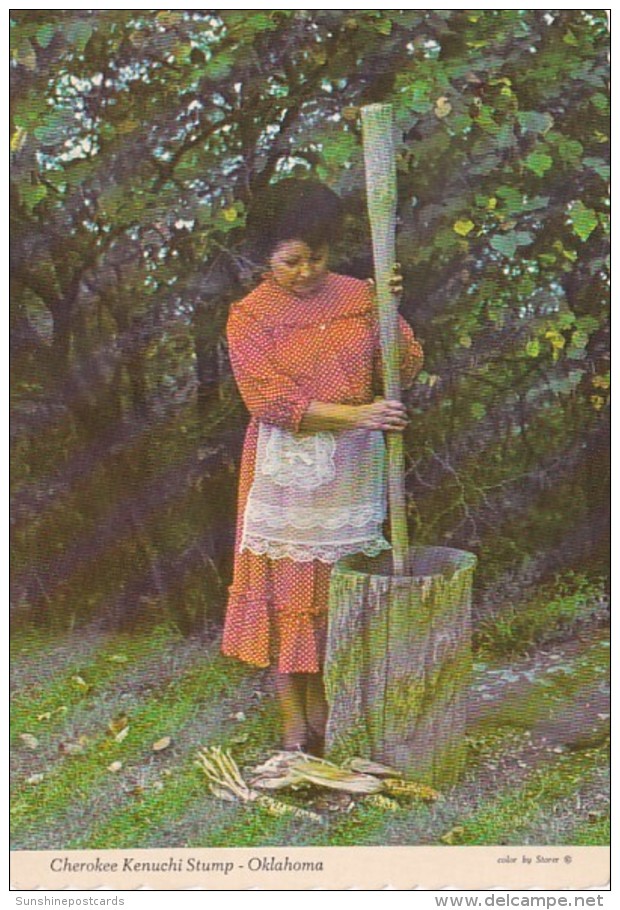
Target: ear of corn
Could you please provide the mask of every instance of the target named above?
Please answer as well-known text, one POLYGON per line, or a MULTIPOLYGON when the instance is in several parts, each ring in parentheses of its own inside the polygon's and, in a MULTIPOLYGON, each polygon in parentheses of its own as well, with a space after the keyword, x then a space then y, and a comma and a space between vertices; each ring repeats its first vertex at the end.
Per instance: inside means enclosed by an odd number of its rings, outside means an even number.
POLYGON ((271 814, 276 816, 291 815, 297 818, 323 823, 323 818, 318 814, 274 799, 264 794, 260 794, 257 798, 257 802, 267 810, 271 814))
POLYGON ((322 822, 321 815, 276 800, 249 787, 245 782, 236 763, 229 752, 225 752, 216 746, 211 748, 199 750, 197 763, 207 777, 209 787, 213 795, 220 799, 231 801, 238 799, 245 802, 255 802, 263 806, 271 815, 283 815, 290 814, 297 818, 310 820, 316 822, 322 822))
POLYGON ((429 786, 411 781, 407 781, 401 778, 388 778, 383 780, 383 786, 386 792, 392 796, 400 796, 414 798, 431 801, 435 801, 441 798, 441 794, 429 786))
POLYGON ((400 805, 397 801, 379 793, 374 794, 368 795, 364 801, 364 804, 370 805, 383 810, 392 811, 396 811, 400 809, 400 805))

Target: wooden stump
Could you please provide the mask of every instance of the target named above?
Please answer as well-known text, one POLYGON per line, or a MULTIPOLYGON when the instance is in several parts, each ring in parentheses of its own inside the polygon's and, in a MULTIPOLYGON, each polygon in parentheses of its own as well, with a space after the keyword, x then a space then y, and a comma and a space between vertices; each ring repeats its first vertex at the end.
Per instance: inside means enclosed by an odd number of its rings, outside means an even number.
POLYGON ((329 708, 327 735, 327 754, 338 761, 357 755, 389 764, 413 779, 438 787, 449 786, 459 778, 466 762, 466 705, 471 673, 471 597, 473 573, 477 560, 473 554, 456 549, 436 547, 414 547, 409 550, 407 576, 393 576, 389 552, 373 560, 360 554, 337 562, 331 574, 329 629, 324 677, 329 708))

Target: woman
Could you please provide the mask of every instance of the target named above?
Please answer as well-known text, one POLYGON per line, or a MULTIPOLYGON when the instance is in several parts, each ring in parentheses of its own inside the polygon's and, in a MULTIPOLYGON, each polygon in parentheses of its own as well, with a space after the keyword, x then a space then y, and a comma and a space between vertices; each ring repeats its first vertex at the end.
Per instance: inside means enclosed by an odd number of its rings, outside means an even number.
MULTIPOLYGON (((384 447, 382 431, 403 431, 408 423, 403 404, 376 398, 380 382, 380 350, 375 306, 370 283, 328 271, 329 248, 338 239, 341 223, 339 198, 320 184, 292 179, 281 181, 250 226, 258 234, 270 269, 259 286, 231 308, 227 331, 230 357, 238 387, 251 415, 242 457, 234 574, 225 622, 223 652, 259 667, 273 666, 283 728, 283 748, 322 753, 327 712, 321 672, 326 640, 329 575, 335 560, 351 552, 375 554, 389 547, 382 534, 385 506, 384 447)), ((402 381, 408 386, 422 366, 422 351, 409 326, 401 319, 402 381)), ((401 277, 395 276, 393 286, 400 291, 401 277)))

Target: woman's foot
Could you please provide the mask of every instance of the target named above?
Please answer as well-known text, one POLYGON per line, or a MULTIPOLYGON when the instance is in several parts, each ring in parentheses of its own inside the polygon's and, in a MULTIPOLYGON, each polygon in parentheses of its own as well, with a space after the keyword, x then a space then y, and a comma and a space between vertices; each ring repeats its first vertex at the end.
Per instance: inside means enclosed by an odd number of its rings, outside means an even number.
POLYGON ((308 752, 318 757, 323 757, 325 742, 325 732, 327 721, 328 709, 324 689, 322 674, 307 674, 305 697, 305 712, 308 731, 307 740, 308 752))
POLYGON ((296 674, 282 674, 278 673, 275 677, 275 683, 282 721, 282 746, 285 751, 305 750, 307 742, 307 727, 305 715, 304 695, 302 684, 296 674))

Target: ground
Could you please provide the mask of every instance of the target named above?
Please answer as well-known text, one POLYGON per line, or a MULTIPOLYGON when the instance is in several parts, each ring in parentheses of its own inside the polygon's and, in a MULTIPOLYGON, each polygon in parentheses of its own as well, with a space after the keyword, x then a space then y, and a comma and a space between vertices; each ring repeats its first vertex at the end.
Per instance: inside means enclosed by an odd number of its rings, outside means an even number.
POLYGON ((320 811, 324 823, 270 815, 263 807, 219 800, 211 795, 195 758, 199 746, 220 745, 230 749, 244 773, 278 747, 277 712, 267 675, 220 656, 217 637, 185 639, 166 626, 131 636, 107 633, 93 627, 62 635, 27 630, 15 634, 12 651, 12 820, 14 849, 45 849, 308 845, 366 845, 607 844, 609 839, 608 689, 609 641, 607 626, 594 622, 571 636, 502 662, 477 659, 470 699, 468 741, 470 761, 464 778, 435 803, 404 801, 381 807, 371 799, 327 798, 316 791, 282 798, 320 811))

